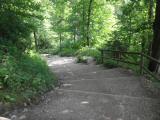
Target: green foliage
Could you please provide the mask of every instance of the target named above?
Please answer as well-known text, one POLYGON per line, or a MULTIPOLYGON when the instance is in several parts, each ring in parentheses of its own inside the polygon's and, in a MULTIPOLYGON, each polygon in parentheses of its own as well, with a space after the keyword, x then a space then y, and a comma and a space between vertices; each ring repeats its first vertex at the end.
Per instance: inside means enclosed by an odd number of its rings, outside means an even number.
POLYGON ((26 48, 31 45, 31 41, 29 40, 31 32, 36 28, 35 24, 32 22, 30 21, 36 19, 40 19, 42 18, 39 12, 40 10, 40 4, 32 0, 22 1, 24 0, 12 0, 14 1, 6 0, 2 0, 0 4, 0 14, 1 18, 0 23, 0 44, 8 43, 8 42, 13 44, 17 46, 21 51, 22 52, 24 52, 26 48))
MULTIPOLYGON (((152 33, 152 24, 153 20, 149 20, 151 19, 149 17, 152 19, 153 15, 151 16, 150 16, 149 11, 151 9, 151 10, 155 8, 150 8, 148 1, 138 0, 140 1, 130 1, 130 0, 128 2, 126 1, 122 1, 118 6, 117 4, 115 10, 116 10, 115 14, 117 19, 117 22, 114 27, 115 27, 115 29, 113 33, 111 35, 111 41, 120 41, 120 45, 124 48, 125 51, 135 51, 139 52, 144 51, 142 52, 147 53, 149 50, 150 43, 152 39, 153 34, 152 33)), ((114 48, 115 49, 116 49, 115 45, 114 48)))
POLYGON ((115 40, 113 41, 108 41, 106 45, 106 48, 109 50, 113 50, 126 51, 128 48, 127 44, 123 43, 123 41, 115 40))
POLYGON ((104 66, 108 68, 114 68, 118 67, 117 61, 109 59, 108 59, 104 61, 104 66))
POLYGON ((114 12, 114 6, 108 2, 104 0, 100 1, 101 0, 95 1, 94 1, 92 6, 91 9, 91 13, 90 17, 88 12, 90 0, 75 0, 67 1, 63 0, 59 0, 57 1, 53 1, 53 11, 55 12, 51 12, 51 15, 50 20, 52 27, 53 32, 54 30, 55 37, 53 40, 59 46, 63 48, 63 44, 64 44, 66 40, 68 43, 72 45, 72 43, 67 41, 73 41, 78 44, 78 49, 82 47, 88 46, 87 45, 87 38, 89 37, 90 46, 93 47, 100 48, 104 45, 112 30, 112 26, 114 25, 115 21, 114 15, 111 14, 114 12), (90 25, 89 29, 87 26, 89 17, 90 19, 90 25))
POLYGON ((101 61, 101 55, 100 51, 95 48, 88 47, 84 47, 82 48, 78 51, 77 52, 76 54, 78 59, 78 62, 86 62, 88 56, 89 57, 93 57, 96 61, 98 63, 102 62, 101 61))
MULTIPOLYGON (((137 52, 142 52, 146 54, 150 55, 151 51, 151 44, 153 37, 152 28, 154 16, 155 5, 153 0, 142 0, 136 1, 130 0, 124 1, 126 0, 119 1, 117 0, 114 4, 115 8, 115 12, 116 24, 112 27, 114 27, 114 31, 110 34, 110 38, 109 39, 106 43, 105 48, 111 50, 115 50, 137 52)), ((122 59, 126 61, 134 62, 135 63, 139 63, 140 59, 140 56, 136 56, 132 55, 129 56, 125 55, 122 59)), ((140 69, 136 67, 129 64, 123 64, 119 63, 119 65, 132 69, 135 71, 137 71, 140 69)), ((148 61, 145 60, 145 63, 144 63, 147 69, 148 64, 148 61)), ((114 64, 113 61, 109 61, 109 64, 114 64)), ((110 56, 113 57, 113 55, 110 56)))
POLYGON ((69 57, 70 56, 74 56, 76 51, 75 49, 69 48, 63 48, 62 51, 59 52, 60 57, 61 56, 65 56, 69 57))
MULTIPOLYGON (((17 57, 10 54, 7 55, 1 54, 1 61, 0 68, 1 66, 0 73, 0 91, 5 91, 16 94, 16 96, 22 95, 22 96, 29 92, 30 92, 30 96, 27 97, 32 97, 33 95, 38 94, 42 92, 44 92, 52 88, 53 88, 56 83, 53 73, 51 73, 45 61, 40 58, 38 54, 32 54, 31 53, 27 55, 22 55, 17 57)), ((2 100, 6 100, 10 99, 10 94, 9 94, 6 92, 3 96, 0 101, 2 100)))
POLYGON ((46 51, 44 50, 49 49, 53 48, 52 42, 50 41, 53 41, 49 39, 51 38, 46 37, 48 36, 43 33, 37 33, 39 34, 38 39, 38 46, 37 46, 39 51, 44 51, 42 50, 46 51))
POLYGON ((67 41, 63 41, 61 44, 61 48, 60 50, 59 46, 50 50, 49 53, 54 54, 54 55, 57 54, 61 56, 74 56, 78 49, 80 49, 81 45, 80 44, 82 43, 78 42, 75 42, 71 40, 65 40, 67 41))

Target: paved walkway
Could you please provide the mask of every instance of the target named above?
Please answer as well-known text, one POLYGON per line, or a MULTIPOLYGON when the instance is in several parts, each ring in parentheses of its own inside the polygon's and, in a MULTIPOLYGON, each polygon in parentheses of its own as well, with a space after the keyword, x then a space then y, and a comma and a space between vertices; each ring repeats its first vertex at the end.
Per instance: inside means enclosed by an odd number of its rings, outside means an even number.
POLYGON ((160 120, 160 107, 158 99, 142 87, 139 77, 136 77, 133 73, 123 69, 118 68, 114 69, 106 69, 100 66, 96 65, 92 65, 76 64, 74 58, 48 57, 48 63, 63 84, 62 83, 61 87, 47 94, 45 101, 40 104, 27 109, 27 110, 17 114, 18 118, 26 120, 160 120))

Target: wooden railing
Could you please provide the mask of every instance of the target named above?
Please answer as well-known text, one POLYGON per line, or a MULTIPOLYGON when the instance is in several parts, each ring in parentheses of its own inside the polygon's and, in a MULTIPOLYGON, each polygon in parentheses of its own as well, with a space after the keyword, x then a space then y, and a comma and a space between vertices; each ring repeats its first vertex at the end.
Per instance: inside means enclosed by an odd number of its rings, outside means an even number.
POLYGON ((157 63, 158 67, 160 65, 160 61, 150 56, 143 53, 137 52, 130 52, 120 51, 112 50, 100 49, 101 53, 101 59, 103 64, 105 59, 112 60, 114 60, 118 62, 116 63, 120 62, 134 65, 139 67, 139 71, 141 75, 147 74, 148 75, 152 77, 153 78, 155 79, 153 80, 160 80, 160 78, 158 74, 156 73, 154 73, 150 71, 149 72, 148 65, 146 62, 147 61, 155 61, 153 62, 157 63), (133 56, 137 56, 136 59, 137 57, 138 61, 131 61, 125 60, 128 55, 133 56))

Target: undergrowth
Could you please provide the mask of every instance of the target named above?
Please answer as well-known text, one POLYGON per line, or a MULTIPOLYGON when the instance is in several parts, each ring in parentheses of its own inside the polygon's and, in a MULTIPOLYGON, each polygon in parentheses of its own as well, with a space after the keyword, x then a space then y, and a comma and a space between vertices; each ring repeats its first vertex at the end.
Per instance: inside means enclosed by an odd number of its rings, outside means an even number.
POLYGON ((33 53, 23 54, 19 54, 17 50, 16 53, 12 54, 13 50, 12 52, 7 52, 7 53, 1 50, 0 53, 0 68, 1 66, 0 73, 0 101, 3 102, 15 102, 19 101, 19 99, 24 100, 30 98, 31 98, 36 95, 38 95, 49 90, 49 89, 53 88, 56 83, 56 80, 53 74, 49 69, 45 61, 41 59, 40 55, 33 53))
POLYGON ((97 63, 100 63, 101 61, 101 55, 100 51, 95 48, 89 47, 85 47, 81 48, 81 49, 77 51, 76 55, 78 59, 78 62, 86 62, 88 58, 89 57, 90 57, 94 58, 97 63))
POLYGON ((58 55, 63 56, 61 57, 67 56, 65 57, 75 56, 75 54, 77 50, 72 48, 64 48, 60 51, 59 51, 58 55))

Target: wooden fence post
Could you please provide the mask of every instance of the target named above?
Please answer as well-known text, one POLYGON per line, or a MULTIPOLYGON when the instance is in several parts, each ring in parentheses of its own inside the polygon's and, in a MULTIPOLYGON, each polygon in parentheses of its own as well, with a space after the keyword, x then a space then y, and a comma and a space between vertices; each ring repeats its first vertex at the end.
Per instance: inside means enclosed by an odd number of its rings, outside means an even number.
POLYGON ((140 63, 140 74, 143 75, 143 73, 144 61, 143 53, 140 53, 141 60, 140 63))
POLYGON ((104 62, 104 52, 105 51, 101 50, 101 59, 102 65, 104 62))

